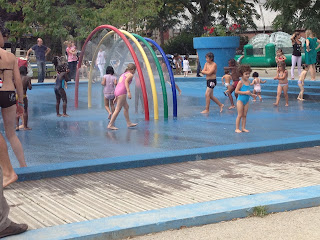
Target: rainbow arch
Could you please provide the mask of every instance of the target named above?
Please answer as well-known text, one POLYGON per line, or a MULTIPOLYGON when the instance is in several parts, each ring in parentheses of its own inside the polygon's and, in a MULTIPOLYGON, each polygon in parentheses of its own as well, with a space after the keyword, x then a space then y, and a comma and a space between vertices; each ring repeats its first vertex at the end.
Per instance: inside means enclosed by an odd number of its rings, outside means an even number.
MULTIPOLYGON (((166 63, 166 66, 168 70, 172 88, 173 100, 173 116, 177 118, 177 104, 175 84, 173 75, 171 67, 165 54, 159 45, 158 45, 152 40, 147 38, 143 38, 136 34, 132 34, 123 30, 120 30, 110 25, 101 25, 93 30, 89 35, 86 40, 82 48, 77 67, 77 70, 81 67, 86 47, 88 43, 91 39, 95 33, 103 29, 108 29, 113 31, 107 33, 101 40, 96 50, 97 51, 102 43, 103 40, 112 34, 117 33, 124 42, 128 48, 131 55, 137 68, 138 75, 140 79, 145 111, 145 120, 148 121, 149 119, 149 107, 145 83, 141 67, 136 54, 132 46, 127 37, 131 39, 133 43, 137 46, 141 54, 146 65, 150 81, 151 87, 154 106, 154 120, 158 119, 158 104, 157 95, 154 78, 150 65, 149 61, 142 46, 140 42, 145 45, 155 61, 159 75, 162 89, 163 100, 164 106, 164 118, 168 118, 168 111, 167 96, 163 74, 160 64, 153 49, 149 44, 150 43, 156 47, 160 52, 162 56, 166 63)), ((79 84, 79 71, 77 71, 75 84, 75 107, 78 108, 79 84)), ((88 107, 91 107, 91 92, 92 82, 89 78, 88 87, 88 107)), ((96 51, 93 57, 96 58, 96 51)))

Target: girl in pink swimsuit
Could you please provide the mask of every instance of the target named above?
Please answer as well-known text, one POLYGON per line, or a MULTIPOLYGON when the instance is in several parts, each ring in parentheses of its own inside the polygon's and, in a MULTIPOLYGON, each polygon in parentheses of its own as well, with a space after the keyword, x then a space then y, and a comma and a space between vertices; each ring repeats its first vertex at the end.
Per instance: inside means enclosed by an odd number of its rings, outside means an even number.
POLYGON ((115 127, 114 124, 115 121, 122 108, 123 106, 124 108, 124 115, 127 123, 127 127, 133 127, 137 125, 137 123, 132 123, 129 118, 129 106, 126 99, 128 95, 129 100, 130 98, 131 100, 131 94, 129 86, 132 81, 133 75, 134 74, 136 70, 136 66, 134 64, 130 63, 127 67, 124 73, 120 76, 119 81, 114 92, 115 97, 115 101, 117 102, 116 108, 114 112, 108 125, 108 129, 115 130, 119 129, 115 127))

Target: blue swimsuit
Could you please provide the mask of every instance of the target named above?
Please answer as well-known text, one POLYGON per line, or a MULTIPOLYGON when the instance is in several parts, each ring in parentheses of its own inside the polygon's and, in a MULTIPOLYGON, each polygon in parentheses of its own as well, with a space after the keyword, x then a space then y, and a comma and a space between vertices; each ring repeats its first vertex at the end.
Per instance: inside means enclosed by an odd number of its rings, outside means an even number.
MULTIPOLYGON (((247 95, 239 94, 238 97, 238 101, 242 101, 243 105, 246 105, 248 103, 250 96, 251 95, 247 95)), ((250 90, 250 85, 244 85, 244 83, 240 89, 240 91, 244 91, 243 92, 250 90)))

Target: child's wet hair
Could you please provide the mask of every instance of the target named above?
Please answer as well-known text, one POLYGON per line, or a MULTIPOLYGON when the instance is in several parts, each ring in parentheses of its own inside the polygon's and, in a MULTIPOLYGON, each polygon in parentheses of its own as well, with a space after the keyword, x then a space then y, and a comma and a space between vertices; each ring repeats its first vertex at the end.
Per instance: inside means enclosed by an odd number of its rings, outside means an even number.
POLYGON ((212 52, 208 52, 205 56, 212 60, 213 62, 214 60, 214 54, 212 52))
POLYGON ((65 64, 61 64, 57 66, 57 72, 60 73, 68 71, 67 70, 67 66, 65 64))
POLYGON ((283 53, 283 50, 280 48, 276 51, 279 52, 283 53))
POLYGON ((258 72, 253 72, 252 77, 257 78, 255 77, 259 77, 259 76, 258 72))
POLYGON ((250 66, 251 65, 240 65, 240 67, 238 69, 239 73, 242 75, 246 72, 250 72, 251 74, 252 70, 250 66))
POLYGON ((136 65, 132 63, 129 63, 127 66, 126 70, 124 71, 132 70, 136 70, 136 65))
POLYGON ((233 59, 229 59, 228 64, 233 67, 237 65, 237 64, 236 60, 232 58, 233 59))
POLYGON ((226 74, 230 74, 230 71, 228 70, 224 70, 225 75, 226 74))
POLYGON ((106 74, 110 74, 113 75, 114 74, 114 70, 112 66, 107 66, 106 70, 106 74))
POLYGON ((286 67, 286 63, 284 62, 279 62, 278 65, 279 67, 285 69, 286 67))
POLYGON ((20 74, 20 75, 25 76, 28 74, 28 71, 26 66, 22 66, 19 68, 20 74))
POLYGON ((304 70, 309 68, 309 65, 305 64, 302 64, 302 67, 304 70))

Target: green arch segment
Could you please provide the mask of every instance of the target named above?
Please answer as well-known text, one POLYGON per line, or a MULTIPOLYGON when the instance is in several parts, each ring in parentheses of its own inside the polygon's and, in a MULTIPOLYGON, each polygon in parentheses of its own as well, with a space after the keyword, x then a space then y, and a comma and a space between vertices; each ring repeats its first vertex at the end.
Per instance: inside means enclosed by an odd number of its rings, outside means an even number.
POLYGON ((164 118, 168 118, 168 108, 167 97, 167 93, 166 89, 165 82, 162 69, 159 61, 156 55, 156 54, 150 45, 144 38, 137 34, 133 33, 131 34, 139 40, 139 41, 143 42, 150 52, 154 60, 159 74, 161 86, 162 88, 163 97, 164 113, 164 118))

